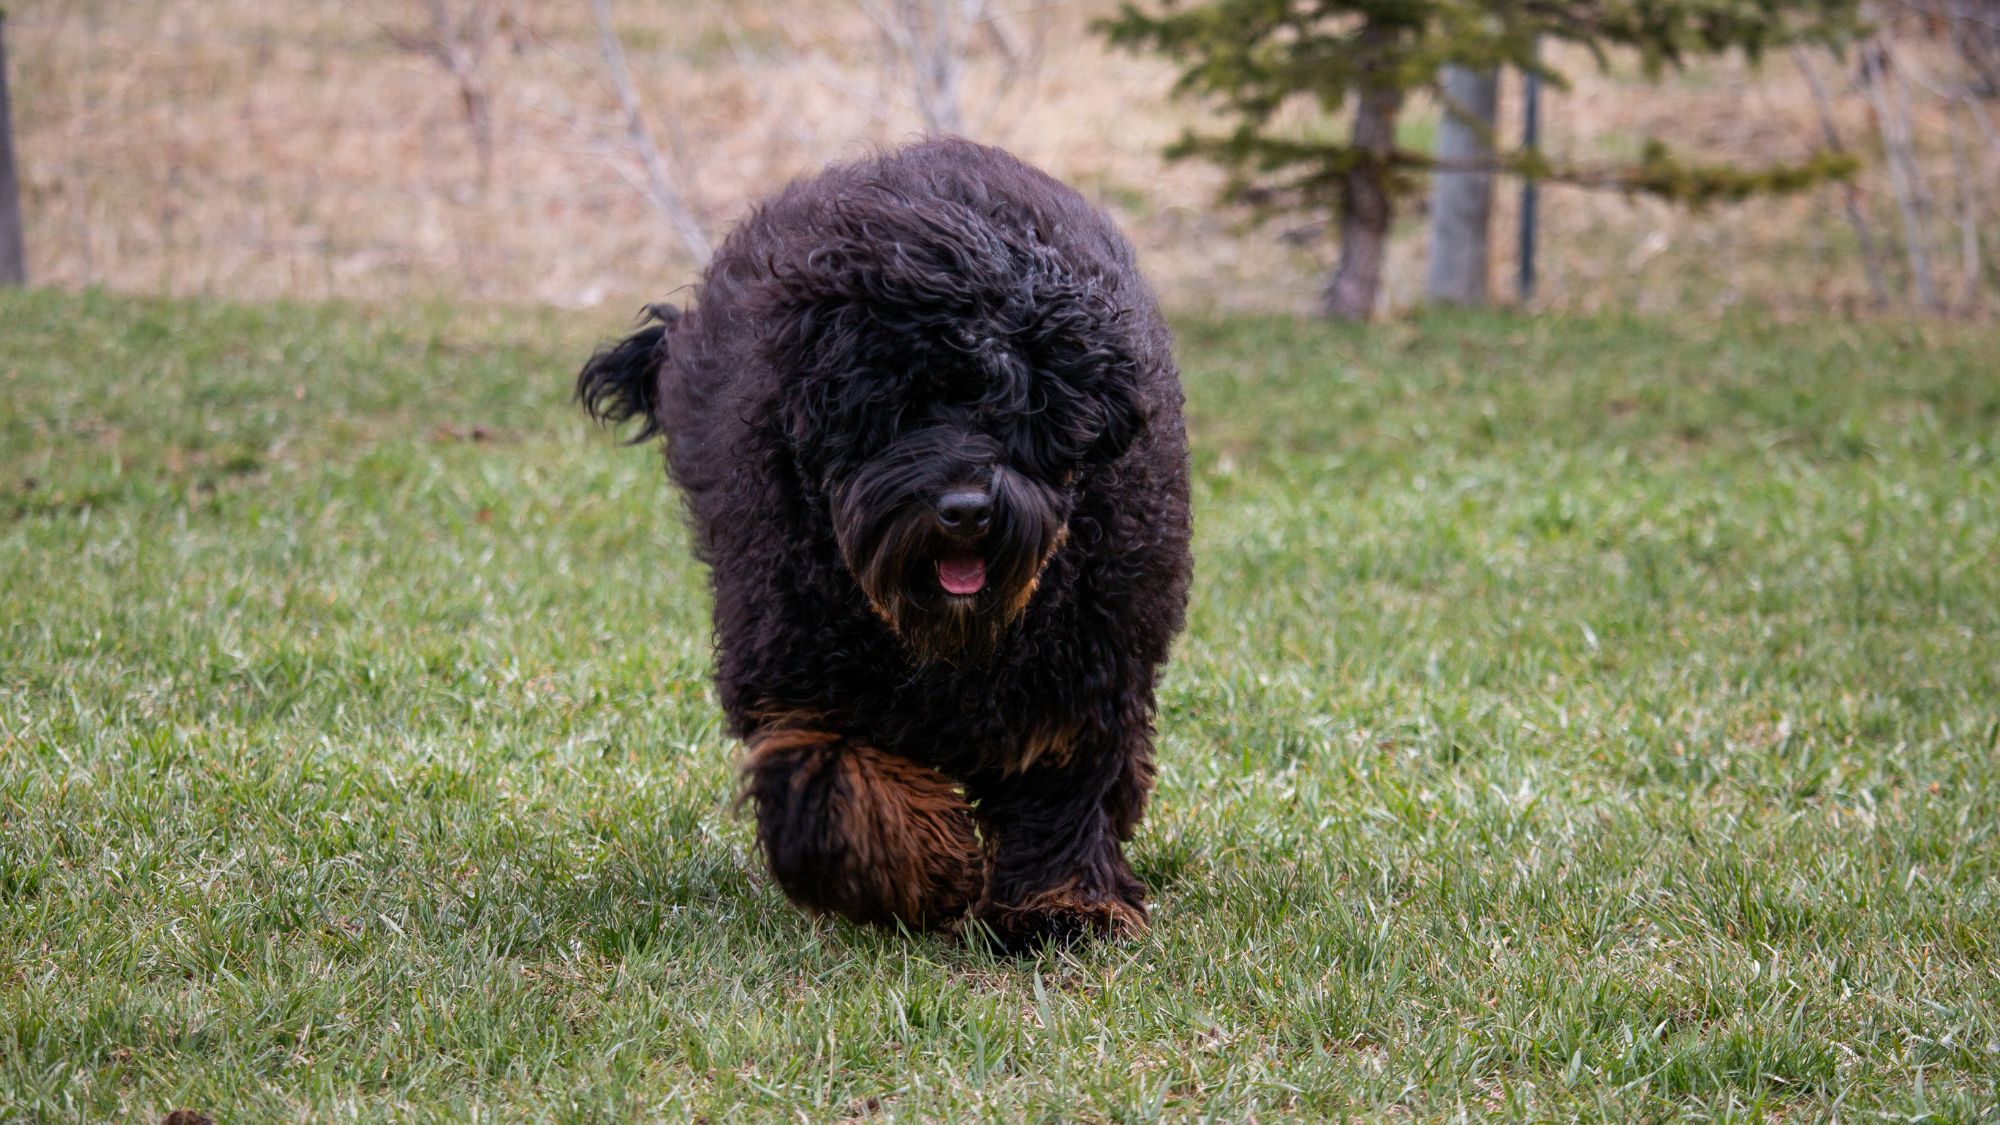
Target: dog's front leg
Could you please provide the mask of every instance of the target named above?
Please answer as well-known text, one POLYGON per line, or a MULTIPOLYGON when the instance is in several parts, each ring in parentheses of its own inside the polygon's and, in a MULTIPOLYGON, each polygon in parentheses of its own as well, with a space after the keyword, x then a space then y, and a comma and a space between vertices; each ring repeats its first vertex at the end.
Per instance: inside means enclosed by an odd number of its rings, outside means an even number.
POLYGON ((1145 888, 1129 868, 1120 846, 1136 826, 1153 775, 1147 741, 1142 736, 1092 754, 1087 746, 1074 746, 1067 760, 984 776, 968 783, 986 841, 988 868, 987 889, 974 914, 1006 949, 1023 950, 1046 940, 1067 941, 1086 936, 1125 936, 1142 931, 1147 923, 1145 888))
POLYGON ((838 914, 861 924, 901 924, 914 929, 955 929, 983 886, 982 858, 970 811, 949 780, 928 767, 825 730, 767 727, 752 733, 744 766, 744 798, 755 806, 759 840, 774 879, 791 900, 810 910, 838 914))

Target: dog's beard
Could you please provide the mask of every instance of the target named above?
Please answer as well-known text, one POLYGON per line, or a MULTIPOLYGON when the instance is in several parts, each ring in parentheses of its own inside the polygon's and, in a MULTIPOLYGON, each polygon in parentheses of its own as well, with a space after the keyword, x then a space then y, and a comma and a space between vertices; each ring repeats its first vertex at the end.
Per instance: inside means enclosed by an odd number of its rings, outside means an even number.
POLYGON ((1067 532, 1062 513, 1049 491, 1003 471, 994 480, 991 526, 975 543, 966 544, 940 533, 928 502, 911 495, 895 495, 863 478, 845 490, 835 508, 835 532, 842 558, 873 610, 920 660, 959 663, 978 660, 993 653, 1026 610, 1045 567, 1067 532), (947 590, 940 563, 975 556, 983 566, 984 581, 973 594, 953 594, 947 590))

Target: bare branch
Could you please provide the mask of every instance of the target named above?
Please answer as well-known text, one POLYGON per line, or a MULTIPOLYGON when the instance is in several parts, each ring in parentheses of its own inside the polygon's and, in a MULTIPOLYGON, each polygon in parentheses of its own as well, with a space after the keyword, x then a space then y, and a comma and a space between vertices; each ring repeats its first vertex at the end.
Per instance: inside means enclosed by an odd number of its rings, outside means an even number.
MULTIPOLYGON (((1879 308, 1888 305, 1889 295, 1873 236, 1861 204, 1859 189, 1850 178, 1840 184, 1845 214, 1856 236, 1873 302, 1879 308)), ((1792 58, 1808 83, 1818 112, 1824 142, 1829 149, 1839 155, 1847 152, 1834 122, 1831 99, 1803 47, 1794 44, 1791 49, 1792 58)))
POLYGON ((644 120, 643 110, 622 45, 612 20, 609 0, 591 0, 599 37, 600 49, 623 112, 627 142, 636 153, 646 174, 646 195, 677 232, 683 242, 699 263, 706 263, 714 248, 688 201, 688 196, 670 169, 644 120))
MULTIPOLYGON (((972 132, 986 134, 1011 94, 1021 92, 1017 104, 1032 101, 1039 83, 1043 55, 1049 22, 1046 7, 1011 12, 987 9, 975 23, 976 28, 984 31, 999 52, 1003 62, 1003 69, 989 98, 973 115, 972 132), (1024 37, 1013 17, 1022 14, 1031 16, 1031 33, 1024 37)), ((1002 127, 1001 136, 1011 135, 1012 129, 1002 127)))
POLYGON ((958 134, 966 131, 960 96, 970 30, 985 17, 985 0, 858 0, 859 7, 875 26, 885 42, 888 55, 909 72, 917 108, 929 132, 958 134))
MULTIPOLYGON (((743 75, 756 86, 759 96, 766 105, 779 105, 781 100, 765 76, 764 60, 746 40, 732 12, 715 17, 730 45, 732 52, 743 75)), ((817 132, 809 136, 798 114, 778 113, 778 119, 781 126, 796 144, 813 154, 815 159, 824 162, 829 150, 817 132)))
POLYGON ((495 160, 495 132, 493 123, 491 85, 483 65, 498 24, 499 12, 494 0, 473 0, 463 19, 455 19, 445 0, 422 0, 428 24, 424 32, 417 34, 389 31, 390 39, 399 47, 430 59, 449 73, 457 83, 461 105, 473 140, 478 168, 478 186, 483 191, 490 184, 495 160))
POLYGON ((1879 34, 1864 42, 1861 51, 1860 86, 1872 109, 1904 227, 1906 252, 1920 305, 1928 312, 1936 314, 1942 309, 1931 272, 1924 186, 1918 168, 1906 104, 1888 89, 1893 79, 1893 59, 1887 43, 1879 34))

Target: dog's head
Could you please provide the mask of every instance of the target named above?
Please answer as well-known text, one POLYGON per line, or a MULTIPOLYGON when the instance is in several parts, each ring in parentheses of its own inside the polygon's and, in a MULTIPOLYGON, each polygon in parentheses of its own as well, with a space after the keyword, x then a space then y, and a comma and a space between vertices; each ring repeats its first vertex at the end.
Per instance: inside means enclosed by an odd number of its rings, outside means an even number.
POLYGON ((1123 318, 1099 277, 1079 276, 1033 235, 1000 227, 968 210, 934 200, 852 197, 837 204, 813 251, 775 265, 778 322, 769 357, 781 381, 778 421, 810 503, 827 515, 840 558, 872 608, 920 658, 963 662, 990 653, 1027 607, 1048 562, 1063 542, 1079 495, 1128 448, 1146 424, 1139 369, 1123 318))

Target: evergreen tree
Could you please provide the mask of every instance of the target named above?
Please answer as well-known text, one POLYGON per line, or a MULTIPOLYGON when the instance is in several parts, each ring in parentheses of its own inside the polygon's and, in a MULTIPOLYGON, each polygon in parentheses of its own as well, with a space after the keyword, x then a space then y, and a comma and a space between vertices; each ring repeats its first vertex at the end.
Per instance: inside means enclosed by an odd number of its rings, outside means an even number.
MULTIPOLYGON (((1858 32, 1858 0, 1210 0, 1192 5, 1169 0, 1155 13, 1128 3, 1100 26, 1117 46, 1157 50, 1184 66, 1176 92, 1209 99, 1237 122, 1223 135, 1187 134, 1167 151, 1170 157, 1206 157, 1230 171, 1230 195, 1269 210, 1324 210, 1338 218, 1339 260, 1324 293, 1323 308, 1330 315, 1360 319, 1371 315, 1377 300, 1394 206, 1437 162, 1395 145, 1396 120, 1412 90, 1437 90, 1445 66, 1531 70, 1559 88, 1566 82, 1535 48, 1539 38, 1583 44, 1603 63, 1613 48, 1636 50, 1649 76, 1695 55, 1742 50, 1754 61, 1770 48, 1805 41, 1837 44, 1858 32), (1343 141, 1281 129, 1279 111, 1304 101, 1331 117, 1352 105, 1352 127, 1343 141)), ((1500 152, 1495 167, 1527 175, 1647 192, 1693 204, 1798 188, 1852 172, 1850 159, 1822 151, 1801 164, 1757 169, 1681 163, 1659 142, 1648 141, 1640 161, 1620 167, 1563 168, 1524 152, 1500 152)))

